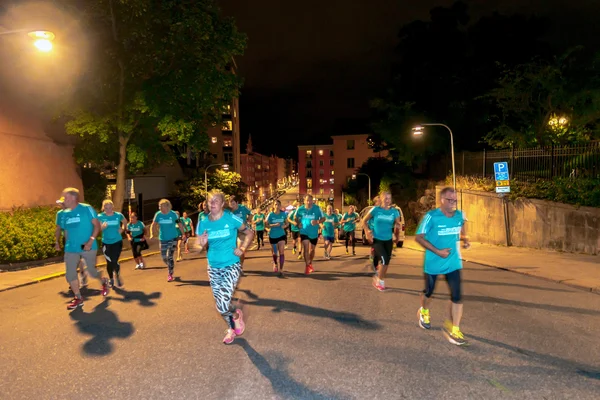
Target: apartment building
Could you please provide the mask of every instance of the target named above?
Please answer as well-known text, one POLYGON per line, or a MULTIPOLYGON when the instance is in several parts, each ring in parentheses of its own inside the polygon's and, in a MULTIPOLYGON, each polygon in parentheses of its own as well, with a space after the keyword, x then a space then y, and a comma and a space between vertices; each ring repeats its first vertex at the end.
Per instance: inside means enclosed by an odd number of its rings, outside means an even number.
POLYGON ((247 202, 249 206, 254 207, 275 194, 278 187, 278 181, 284 173, 285 161, 272 155, 268 156, 255 152, 252 145, 252 141, 250 136, 246 148, 246 153, 240 156, 241 162, 240 173, 243 181, 247 186, 247 202))

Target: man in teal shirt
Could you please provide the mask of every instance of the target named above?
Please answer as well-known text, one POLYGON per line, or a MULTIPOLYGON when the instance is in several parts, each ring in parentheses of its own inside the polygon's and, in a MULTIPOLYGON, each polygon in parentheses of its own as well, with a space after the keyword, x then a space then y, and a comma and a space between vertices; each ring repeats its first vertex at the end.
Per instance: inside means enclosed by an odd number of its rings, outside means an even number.
POLYGON ((297 225, 296 218, 296 214, 298 210, 299 205, 298 201, 294 201, 293 204, 294 209, 288 213, 288 222, 290 226, 290 229, 292 233, 293 247, 292 254, 296 254, 298 251, 298 259, 302 259, 302 248, 300 238, 300 231, 297 225))
POLYGON ((421 307, 419 311, 419 325, 424 329, 430 329, 429 305, 435 286, 436 280, 439 275, 444 275, 450 288, 451 295, 450 320, 444 323, 444 333, 450 342, 457 345, 463 345, 467 343, 459 327, 463 311, 463 305, 461 299, 461 276, 462 262, 460 252, 459 240, 463 240, 463 246, 466 250, 470 245, 466 232, 464 215, 461 211, 456 210, 457 198, 455 190, 449 186, 440 191, 441 204, 440 208, 428 212, 423 218, 416 232, 416 240, 425 250, 424 266, 425 288, 421 297, 421 307))
POLYGON ((331 259, 331 255, 333 244, 335 241, 335 233, 337 226, 340 221, 338 215, 334 213, 332 205, 327 205, 327 211, 325 215, 325 220, 322 225, 322 231, 325 244, 325 248, 324 253, 326 259, 331 259))
POLYGON ((349 208, 348 212, 343 215, 341 222, 343 224, 343 228, 345 240, 346 254, 349 253, 348 249, 349 241, 351 241, 352 247, 352 255, 354 256, 356 255, 355 250, 355 233, 356 223, 359 219, 359 215, 355 212, 355 208, 352 204, 349 208))
POLYGON ((305 198, 303 206, 299 207, 295 215, 296 222, 300 231, 300 235, 304 252, 305 268, 305 274, 307 275, 315 271, 312 265, 315 253, 315 249, 318 241, 319 228, 319 224, 325 221, 322 211, 318 205, 314 204, 312 195, 308 194, 305 198))

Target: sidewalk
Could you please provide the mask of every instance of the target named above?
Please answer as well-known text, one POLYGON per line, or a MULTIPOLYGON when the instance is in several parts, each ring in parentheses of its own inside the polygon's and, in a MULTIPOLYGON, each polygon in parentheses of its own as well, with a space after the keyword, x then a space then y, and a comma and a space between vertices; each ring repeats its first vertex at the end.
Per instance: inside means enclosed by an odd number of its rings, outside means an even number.
MULTIPOLYGON (((553 251, 514 247, 496 246, 473 242, 470 249, 462 251, 463 260, 470 262, 550 280, 600 294, 600 256, 557 252, 553 251)), ((407 237, 404 243, 404 247, 411 250, 424 251, 422 247, 416 243, 414 237, 407 237)))

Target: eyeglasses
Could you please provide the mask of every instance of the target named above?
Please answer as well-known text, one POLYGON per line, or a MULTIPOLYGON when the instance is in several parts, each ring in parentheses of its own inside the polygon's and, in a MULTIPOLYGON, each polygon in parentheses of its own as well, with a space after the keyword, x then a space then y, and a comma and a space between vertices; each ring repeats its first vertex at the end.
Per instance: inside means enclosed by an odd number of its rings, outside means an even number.
POLYGON ((443 198, 445 200, 451 203, 457 203, 457 199, 443 198))

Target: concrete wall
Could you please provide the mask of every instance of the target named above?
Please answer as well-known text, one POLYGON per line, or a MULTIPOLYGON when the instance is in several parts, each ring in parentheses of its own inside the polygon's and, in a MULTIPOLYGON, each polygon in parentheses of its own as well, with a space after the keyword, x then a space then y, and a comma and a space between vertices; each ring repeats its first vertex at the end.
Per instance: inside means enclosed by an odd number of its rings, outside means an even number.
MULTIPOLYGON (((588 207, 577 207, 560 203, 531 199, 521 199, 508 202, 509 229, 511 242, 515 246, 583 253, 595 255, 600 254, 600 209, 588 207)), ((506 232, 504 218, 504 210, 502 200, 494 193, 475 191, 463 190, 458 193, 458 208, 463 210, 469 221, 467 226, 471 240, 485 243, 506 245, 506 232)), ((440 191, 443 187, 436 187, 436 200, 439 207, 440 201, 440 191)))

